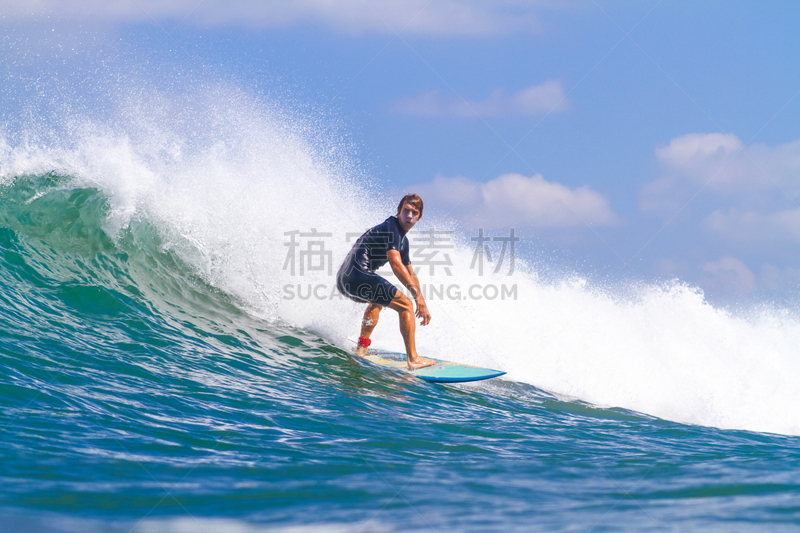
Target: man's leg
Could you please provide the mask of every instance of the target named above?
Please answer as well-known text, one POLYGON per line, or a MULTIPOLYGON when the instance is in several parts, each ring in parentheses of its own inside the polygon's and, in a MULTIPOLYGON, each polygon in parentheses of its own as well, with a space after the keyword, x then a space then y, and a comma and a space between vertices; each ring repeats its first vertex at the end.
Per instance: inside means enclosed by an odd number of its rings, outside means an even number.
POLYGON ((408 367, 413 370, 436 364, 433 360, 421 357, 417 353, 415 343, 415 321, 414 306, 410 299, 401 292, 399 290, 389 305, 389 307, 399 313, 400 325, 400 330, 403 337, 406 348, 408 367))
MULTIPOLYGON (((378 304, 370 303, 366 309, 363 317, 360 337, 364 337, 369 338, 374 328, 377 324, 382 307, 378 304)), ((363 346, 357 346, 356 350, 356 354, 361 356, 365 355, 367 351, 367 347, 363 346)))

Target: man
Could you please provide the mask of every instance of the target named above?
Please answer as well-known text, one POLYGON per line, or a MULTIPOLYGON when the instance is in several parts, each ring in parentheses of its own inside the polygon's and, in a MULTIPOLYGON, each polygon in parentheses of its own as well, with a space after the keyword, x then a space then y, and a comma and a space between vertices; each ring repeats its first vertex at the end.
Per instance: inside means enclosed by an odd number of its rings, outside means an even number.
POLYGON ((433 360, 421 357, 417 353, 415 343, 415 320, 414 306, 409 298, 388 281, 374 272, 388 261, 395 275, 409 291, 416 303, 416 316, 420 318, 423 326, 430 322, 431 317, 421 292, 418 279, 410 263, 407 233, 422 217, 423 201, 417 194, 407 194, 399 203, 396 216, 391 216, 382 223, 365 232, 357 241, 345 259, 337 274, 337 288, 347 297, 357 302, 370 304, 365 311, 356 353, 363 356, 371 342, 370 335, 377 324, 380 312, 385 306, 399 312, 400 330, 405 343, 408 367, 413 370, 436 364, 433 360))

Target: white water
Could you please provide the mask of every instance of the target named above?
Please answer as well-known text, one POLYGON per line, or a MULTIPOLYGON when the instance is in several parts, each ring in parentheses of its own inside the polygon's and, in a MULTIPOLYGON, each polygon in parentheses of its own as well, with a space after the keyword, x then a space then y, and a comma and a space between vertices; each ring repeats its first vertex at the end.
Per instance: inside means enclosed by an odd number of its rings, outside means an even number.
MULTIPOLYGON (((257 99, 231 86, 219 86, 184 94, 129 98, 116 105, 116 113, 100 123, 75 116, 61 117, 54 133, 43 134, 41 124, 0 141, 0 180, 55 170, 76 177, 76 185, 94 185, 108 193, 112 207, 106 229, 112 236, 136 217, 148 217, 161 228, 169 244, 214 285, 238 297, 249 310, 265 318, 313 330, 345 348, 357 335, 363 306, 335 297, 333 276, 325 270, 293 275, 284 266, 288 252, 286 232, 316 230, 333 234, 322 239, 334 274, 350 245, 345 234, 360 232, 392 215, 398 198, 386 198, 350 158, 347 143, 322 121, 314 122, 257 99), (321 299, 287 299, 286 286, 316 287, 321 299)), ((622 407, 678 422, 800 435, 798 342, 800 322, 785 312, 768 308, 743 319, 708 305, 697 291, 685 286, 628 286, 624 300, 574 277, 547 283, 521 264, 514 275, 480 276, 469 268, 473 247, 461 244, 449 253, 454 262, 451 276, 421 274, 422 283, 457 287, 463 298, 471 285, 516 287, 517 300, 429 298, 433 322, 417 332, 421 354, 506 370, 509 378, 598 405, 622 407)), ((386 310, 373 337, 377 345, 402 349, 395 313, 386 310)), ((417 228, 448 229, 453 223, 424 217, 417 228)))

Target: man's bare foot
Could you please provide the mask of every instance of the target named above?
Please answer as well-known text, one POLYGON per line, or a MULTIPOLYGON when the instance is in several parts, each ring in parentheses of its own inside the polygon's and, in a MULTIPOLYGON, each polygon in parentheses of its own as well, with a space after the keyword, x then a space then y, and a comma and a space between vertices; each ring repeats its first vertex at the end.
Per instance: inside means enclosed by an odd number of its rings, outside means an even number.
POLYGON ((410 370, 414 370, 427 367, 436 364, 435 360, 424 358, 419 356, 415 359, 408 359, 407 363, 410 370))
POLYGON ((358 346, 355 351, 355 354, 358 356, 365 356, 367 352, 367 347, 362 346, 358 346))

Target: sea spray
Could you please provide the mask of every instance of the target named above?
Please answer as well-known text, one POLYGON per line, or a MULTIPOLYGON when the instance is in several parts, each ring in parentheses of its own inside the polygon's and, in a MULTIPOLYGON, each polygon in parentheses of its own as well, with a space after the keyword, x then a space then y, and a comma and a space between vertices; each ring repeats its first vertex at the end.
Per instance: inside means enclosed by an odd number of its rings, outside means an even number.
MULTIPOLYGON (((106 119, 64 115, 45 133, 38 127, 16 127, 3 138, 0 177, 5 185, 52 173, 62 178, 38 191, 96 188, 108 202, 101 227, 110 239, 117 239, 137 221, 146 221, 158 231, 161 250, 176 254, 206 282, 229 295, 246 311, 273 323, 314 332, 345 349, 357 334, 363 307, 340 297, 332 288, 337 267, 359 234, 395 212, 397 198, 386 198, 352 158, 346 143, 319 124, 229 85, 220 85, 174 95, 125 96, 106 119)), ((800 414, 795 409, 800 365, 795 353, 800 327, 797 316, 777 308, 738 314, 712 307, 697 290, 677 282, 664 285, 628 284, 623 298, 576 275, 543 281, 534 267, 518 259, 480 272, 476 267, 475 228, 458 227, 451 221, 424 217, 416 229, 435 229, 450 235, 452 246, 445 251, 453 265, 430 272, 421 258, 416 264, 423 285, 449 287, 428 300, 434 321, 417 332, 420 354, 505 370, 509 379, 528 383, 552 393, 608 407, 620 407, 683 423, 800 435, 800 414)), ((375 344, 401 350, 396 314, 386 310, 374 335, 375 344)), ((412 236, 412 251, 425 245, 424 232, 412 236)))

